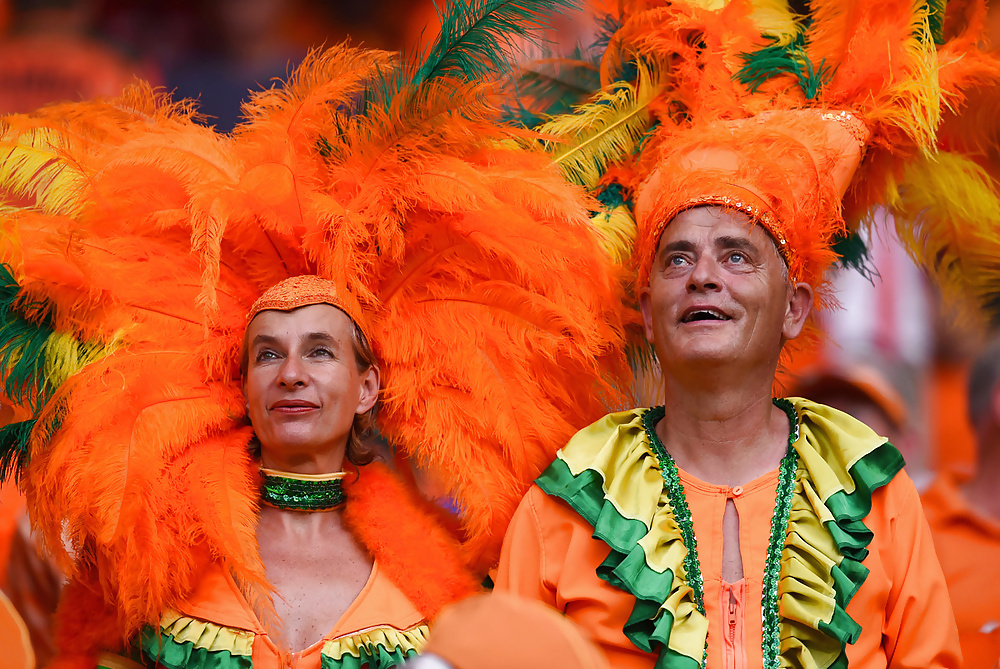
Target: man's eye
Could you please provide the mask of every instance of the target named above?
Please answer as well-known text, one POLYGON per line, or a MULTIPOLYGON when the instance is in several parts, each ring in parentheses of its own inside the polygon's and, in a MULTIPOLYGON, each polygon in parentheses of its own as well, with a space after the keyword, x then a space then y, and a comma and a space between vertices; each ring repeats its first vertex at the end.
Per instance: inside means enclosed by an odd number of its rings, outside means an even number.
POLYGON ((730 262, 737 263, 742 263, 746 261, 745 255, 741 252, 734 252, 729 255, 730 262))
POLYGON ((678 255, 676 256, 672 256, 668 258, 667 262, 668 266, 681 266, 685 264, 687 260, 682 256, 678 255))

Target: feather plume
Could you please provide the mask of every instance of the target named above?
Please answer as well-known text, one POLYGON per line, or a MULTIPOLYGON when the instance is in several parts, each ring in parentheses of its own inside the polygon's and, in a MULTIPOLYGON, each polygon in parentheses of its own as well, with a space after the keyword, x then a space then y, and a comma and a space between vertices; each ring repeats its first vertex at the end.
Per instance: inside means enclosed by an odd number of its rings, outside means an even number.
MULTIPOLYGON (((32 341, 53 386, 30 427, 30 461, 23 480, 41 540, 78 584, 100 593, 124 639, 185 598, 210 559, 226 565, 257 612, 267 613, 271 592, 255 543, 256 467, 247 452, 238 359, 248 307, 263 290, 291 275, 316 272, 332 279, 372 317, 371 336, 385 380, 379 428, 399 449, 447 481, 461 508, 462 560, 483 574, 496 560, 500 540, 517 500, 570 434, 619 403, 624 382, 620 285, 588 222, 581 188, 567 184, 542 152, 523 149, 524 136, 498 124, 494 82, 458 77, 461 69, 487 65, 504 54, 465 45, 503 29, 520 36, 552 2, 484 2, 455 12, 479 11, 480 20, 448 33, 419 78, 388 88, 389 72, 411 72, 388 55, 341 47, 311 56, 283 87, 257 93, 244 109, 248 120, 227 137, 195 124, 190 109, 141 89, 115 101, 64 106, 63 116, 11 117, 9 143, 41 128, 54 137, 44 146, 80 181, 58 187, 65 203, 43 204, 41 178, 27 163, 12 168, 8 180, 37 201, 3 216, 0 258, 14 269, 20 299, 45 304, 52 335, 32 341)), ((448 599, 460 588, 454 583, 434 597, 448 599)))
POLYGON ((640 64, 637 85, 621 82, 597 96, 596 100, 580 107, 573 113, 554 118, 540 127, 539 132, 555 137, 547 143, 553 161, 560 166, 569 180, 593 189, 610 164, 621 161, 635 151, 641 139, 647 131, 650 117, 650 106, 659 92, 656 75, 652 69, 640 64))
POLYGON ((946 303, 956 306, 966 322, 996 328, 1000 323, 1000 191, 996 182, 981 166, 961 155, 944 152, 910 163, 903 177, 904 187, 899 189, 890 203, 898 234, 916 261, 928 271, 940 287, 946 303))

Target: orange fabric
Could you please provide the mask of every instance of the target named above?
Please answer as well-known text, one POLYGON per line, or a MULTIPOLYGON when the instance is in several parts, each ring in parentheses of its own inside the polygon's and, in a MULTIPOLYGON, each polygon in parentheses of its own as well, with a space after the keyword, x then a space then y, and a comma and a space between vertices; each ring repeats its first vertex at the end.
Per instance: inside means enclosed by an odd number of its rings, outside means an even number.
POLYGON ((276 646, 239 590, 228 571, 216 562, 205 573, 189 599, 179 607, 180 612, 189 617, 255 633, 252 656, 254 669, 320 669, 321 651, 325 641, 348 636, 373 627, 388 625, 400 630, 405 630, 425 622, 424 618, 388 577, 376 562, 366 584, 355 600, 325 636, 306 649, 291 654, 276 646))
POLYGON ((607 660, 577 626, 539 602, 503 593, 471 597, 449 607, 434 621, 425 652, 442 658, 456 669, 549 669, 553 667, 564 669, 608 669, 607 660))
MULTIPOLYGON (((865 522, 874 535, 865 565, 871 572, 846 611, 864 627, 858 642, 847 650, 851 669, 880 669, 886 667, 957 667, 960 655, 945 586, 913 483, 903 472, 873 495, 872 510, 865 522)), ((591 537, 592 527, 565 503, 533 485, 514 517, 505 540, 496 587, 543 600, 589 630, 616 668, 650 669, 656 656, 639 651, 621 632, 634 604, 634 598, 599 579, 595 570, 608 554, 607 544, 591 537)), ((764 553, 773 506, 776 471, 745 486, 736 506, 741 512, 741 545, 746 579, 752 584, 743 609, 748 666, 760 666, 761 623, 758 616, 764 553)), ((706 605, 711 638, 720 639, 719 595, 720 587, 721 524, 725 495, 697 490, 691 478, 682 474, 693 511, 706 590, 706 605), (716 524, 703 516, 718 506, 716 524)), ((722 669, 721 645, 714 641, 708 656, 708 668, 722 669)))
POLYGON ((922 501, 953 604, 964 657, 967 669, 993 669, 1000 661, 1000 525, 1000 521, 983 516, 970 507, 963 497, 953 477, 940 477, 923 495, 922 501))
MULTIPOLYGON (((741 590, 744 604, 740 608, 737 624, 743 631, 742 637, 753 642, 745 644, 746 667, 762 666, 763 658, 761 645, 762 627, 759 603, 762 599, 765 560, 778 482, 778 470, 773 471, 741 487, 717 486, 699 480, 679 469, 681 480, 684 485, 698 543, 698 551, 703 573, 705 610, 714 633, 710 632, 709 658, 727 658, 726 648, 730 634, 728 589, 722 578, 723 517, 728 499, 732 499, 740 519, 740 544, 744 573, 741 590)), ((745 666, 738 661, 733 664, 715 664, 726 669, 745 666)))

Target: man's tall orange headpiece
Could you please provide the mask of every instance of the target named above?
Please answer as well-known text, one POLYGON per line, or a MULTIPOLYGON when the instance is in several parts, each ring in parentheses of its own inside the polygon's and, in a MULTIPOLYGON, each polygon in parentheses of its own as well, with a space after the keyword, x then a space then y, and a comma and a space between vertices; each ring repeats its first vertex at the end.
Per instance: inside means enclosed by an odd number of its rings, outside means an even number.
POLYGON ((539 128, 552 138, 548 149, 569 179, 588 188, 602 204, 593 219, 611 256, 634 272, 636 290, 648 283, 651 258, 663 229, 679 210, 703 203, 742 210, 772 234, 795 279, 813 284, 822 307, 826 269, 839 258, 847 264, 861 264, 863 244, 846 244, 879 204, 893 212, 901 237, 950 294, 970 300, 986 319, 998 319, 996 258, 1000 249, 1000 214, 996 186, 973 156, 994 143, 991 134, 974 130, 980 121, 958 122, 967 94, 999 88, 1000 60, 982 48, 985 2, 927 3, 902 0, 874 3, 858 0, 795 3, 762 0, 624 0, 605 22, 607 47, 600 60, 602 90, 567 114, 557 115, 539 128))

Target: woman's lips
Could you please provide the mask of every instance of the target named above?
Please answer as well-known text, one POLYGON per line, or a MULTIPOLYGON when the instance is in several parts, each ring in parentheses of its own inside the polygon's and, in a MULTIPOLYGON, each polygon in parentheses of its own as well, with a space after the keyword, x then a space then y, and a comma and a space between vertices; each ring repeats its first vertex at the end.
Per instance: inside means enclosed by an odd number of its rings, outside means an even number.
POLYGON ((318 406, 309 402, 295 401, 280 401, 273 404, 270 411, 287 415, 296 415, 309 412, 318 408, 318 406))

